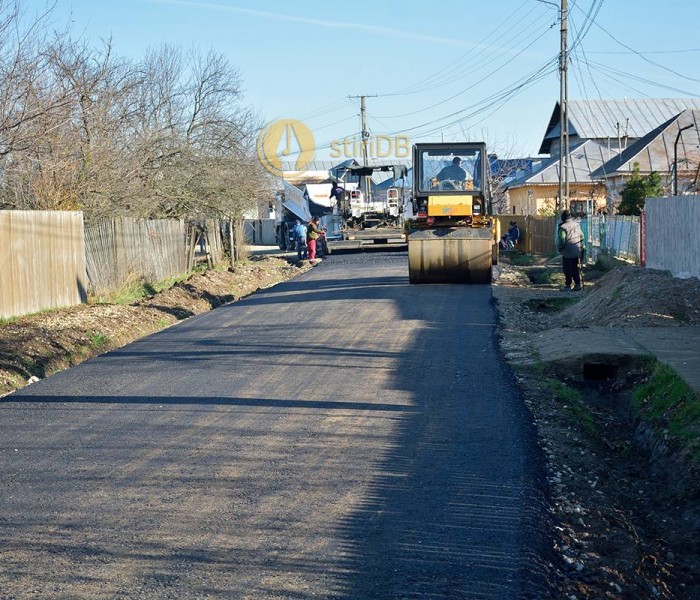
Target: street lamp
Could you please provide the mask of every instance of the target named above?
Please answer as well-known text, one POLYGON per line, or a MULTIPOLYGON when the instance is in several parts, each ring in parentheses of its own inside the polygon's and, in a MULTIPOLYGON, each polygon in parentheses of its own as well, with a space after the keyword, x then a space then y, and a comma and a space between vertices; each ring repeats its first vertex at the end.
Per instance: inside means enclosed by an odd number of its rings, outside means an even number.
POLYGON ((676 196, 678 195, 678 184, 677 161, 677 146, 682 133, 682 132, 695 126, 691 124, 684 127, 680 128, 676 137, 674 144, 674 150, 673 171, 674 175, 673 186, 673 195, 676 196))

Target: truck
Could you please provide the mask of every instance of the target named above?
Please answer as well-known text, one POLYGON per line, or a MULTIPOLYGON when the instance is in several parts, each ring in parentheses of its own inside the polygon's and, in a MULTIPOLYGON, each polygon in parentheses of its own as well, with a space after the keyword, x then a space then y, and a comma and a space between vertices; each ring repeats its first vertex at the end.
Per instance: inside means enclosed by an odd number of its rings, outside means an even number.
POLYGON ((492 278, 492 265, 498 260, 499 220, 492 218, 487 186, 488 162, 485 143, 460 142, 456 143, 426 143, 413 145, 413 185, 412 204, 413 216, 407 220, 409 279, 411 283, 490 283, 492 278))
POLYGON ((328 229, 327 236, 329 248, 359 248, 364 245, 375 244, 405 244, 406 240, 403 223, 407 197, 405 187, 375 185, 372 180, 372 175, 376 172, 385 172, 390 174, 389 182, 406 181, 407 167, 398 164, 366 165, 349 164, 338 170, 338 184, 344 191, 342 196, 333 208, 333 212, 338 218, 333 221, 334 229, 328 229))

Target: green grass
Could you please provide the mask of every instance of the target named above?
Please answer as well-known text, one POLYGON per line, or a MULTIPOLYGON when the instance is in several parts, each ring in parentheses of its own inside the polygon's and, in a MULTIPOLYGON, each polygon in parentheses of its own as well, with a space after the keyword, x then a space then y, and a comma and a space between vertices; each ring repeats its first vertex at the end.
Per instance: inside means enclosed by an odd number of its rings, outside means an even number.
POLYGON ((88 338, 94 348, 99 348, 106 345, 109 341, 109 337, 106 335, 99 332, 92 332, 88 334, 88 338))
POLYGON ((554 285, 563 283, 564 278, 562 270, 559 268, 538 268, 534 269, 531 269, 526 273, 532 284, 545 284, 554 285))
POLYGON ((523 254, 513 253, 507 255, 511 263, 516 266, 528 266, 534 264, 538 260, 535 256, 528 254, 523 254))
POLYGON ((580 427, 589 435, 596 438, 598 434, 591 411, 586 405, 583 399, 583 394, 579 391, 567 385, 563 382, 559 380, 551 378, 545 378, 543 382, 546 389, 552 393, 557 401, 561 403, 562 407, 569 415, 576 424, 580 427))
POLYGON ((633 407, 657 429, 667 430, 668 434, 678 442, 683 450, 689 451, 695 465, 700 465, 700 396, 669 366, 657 362, 654 368, 650 380, 633 391, 633 407))
POLYGON ((96 296, 90 302, 99 303, 127 305, 149 296, 152 296, 181 282, 189 278, 192 273, 187 273, 179 276, 169 278, 158 282, 148 282, 144 280, 133 281, 125 285, 120 289, 114 292, 96 296))
POLYGON ((624 287, 625 286, 621 285, 614 290, 612 294, 612 298, 613 300, 617 300, 621 298, 624 287))

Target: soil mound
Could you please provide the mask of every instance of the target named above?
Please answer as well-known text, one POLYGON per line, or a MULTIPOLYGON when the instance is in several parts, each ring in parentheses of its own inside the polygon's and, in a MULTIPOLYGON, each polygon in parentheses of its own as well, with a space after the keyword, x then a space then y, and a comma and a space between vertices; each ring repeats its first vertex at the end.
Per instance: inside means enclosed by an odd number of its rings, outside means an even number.
POLYGON ((562 311, 555 320, 557 326, 582 327, 593 326, 638 327, 663 327, 700 325, 700 282, 697 278, 679 279, 672 277, 669 272, 636 267, 625 266, 616 268, 600 278, 594 288, 586 292, 583 298, 577 304, 562 311))

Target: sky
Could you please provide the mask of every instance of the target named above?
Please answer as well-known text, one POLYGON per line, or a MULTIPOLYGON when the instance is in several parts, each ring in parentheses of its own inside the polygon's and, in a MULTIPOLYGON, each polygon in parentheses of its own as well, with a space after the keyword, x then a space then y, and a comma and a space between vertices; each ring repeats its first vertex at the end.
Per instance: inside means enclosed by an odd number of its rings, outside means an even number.
MULTIPOLYGON (((287 118, 302 121, 314 134, 317 160, 330 158, 330 142, 359 135, 359 99, 350 96, 367 95, 367 118, 370 135, 409 136, 411 142, 464 140, 486 142, 490 150, 506 158, 536 155, 559 94, 558 56, 560 45, 558 0, 441 0, 356 0, 352 2, 217 0, 57 0, 52 17, 57 28, 68 24, 72 35, 98 45, 101 39, 111 38, 116 54, 137 60, 161 44, 218 51, 239 69, 243 80, 244 102, 258 112, 265 123, 287 118)), ((690 0, 569 0, 569 99, 698 97, 700 93, 700 40, 697 35, 700 3, 690 0)), ((46 0, 22 0, 29 15, 48 6, 46 0)))

